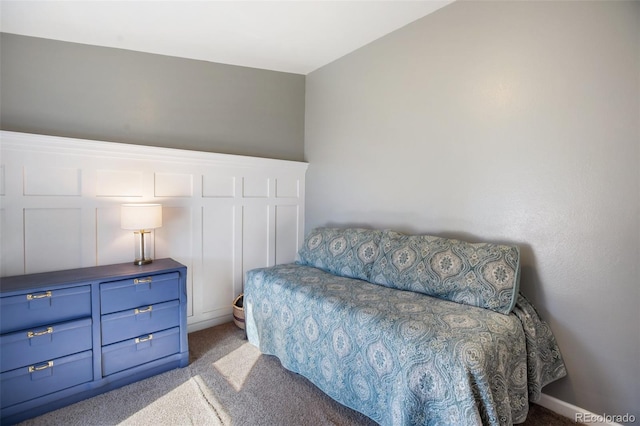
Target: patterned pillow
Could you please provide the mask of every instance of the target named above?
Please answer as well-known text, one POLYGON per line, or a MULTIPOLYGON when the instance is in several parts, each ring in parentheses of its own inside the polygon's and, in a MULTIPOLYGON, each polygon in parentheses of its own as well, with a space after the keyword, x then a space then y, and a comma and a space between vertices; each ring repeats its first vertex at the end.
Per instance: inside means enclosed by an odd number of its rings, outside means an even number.
POLYGON ((520 275, 519 247, 486 243, 475 244, 432 236, 420 235, 407 235, 385 230, 380 243, 380 253, 371 270, 371 282, 393 288, 417 292, 460 303, 489 309, 507 315, 512 309, 517 299, 520 275))
POLYGON ((340 229, 336 228, 316 228, 307 235, 303 245, 298 254, 297 263, 318 268, 336 275, 364 280, 369 280, 372 265, 379 253, 379 243, 383 231, 378 230, 355 228, 340 229))

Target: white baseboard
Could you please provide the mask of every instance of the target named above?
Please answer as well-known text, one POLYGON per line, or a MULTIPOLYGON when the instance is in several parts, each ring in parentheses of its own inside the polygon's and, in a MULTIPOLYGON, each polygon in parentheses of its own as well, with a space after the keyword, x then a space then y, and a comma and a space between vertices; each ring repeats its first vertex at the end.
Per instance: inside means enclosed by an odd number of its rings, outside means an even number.
POLYGON ((225 315, 208 320, 197 322, 199 323, 188 324, 187 328, 188 334, 193 332, 198 331, 225 323, 232 322, 233 317, 230 313, 229 315, 225 315))
POLYGON ((592 425, 622 426, 619 423, 611 422, 604 416, 590 412, 589 411, 563 401, 551 396, 542 393, 539 400, 536 403, 541 406, 550 410, 558 414, 577 422, 592 425))

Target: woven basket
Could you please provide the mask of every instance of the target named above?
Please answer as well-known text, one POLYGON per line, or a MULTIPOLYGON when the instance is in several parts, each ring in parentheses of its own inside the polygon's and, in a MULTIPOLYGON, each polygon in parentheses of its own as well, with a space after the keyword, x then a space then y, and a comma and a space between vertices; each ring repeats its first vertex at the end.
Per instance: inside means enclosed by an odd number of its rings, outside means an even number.
POLYGON ((245 328, 245 320, 243 304, 243 293, 242 293, 236 297, 233 302, 233 320, 236 326, 244 330, 245 328))

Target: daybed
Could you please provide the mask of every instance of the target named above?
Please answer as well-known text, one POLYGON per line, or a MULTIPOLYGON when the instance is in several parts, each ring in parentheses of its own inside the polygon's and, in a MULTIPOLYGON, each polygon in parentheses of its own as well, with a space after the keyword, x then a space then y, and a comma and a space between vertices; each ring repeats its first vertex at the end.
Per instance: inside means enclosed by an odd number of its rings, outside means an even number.
POLYGON ((553 334, 527 300, 519 293, 520 255, 518 247, 495 244, 472 244, 456 240, 420 235, 408 235, 382 230, 319 228, 308 234, 295 263, 252 270, 247 273, 244 296, 247 339, 264 353, 277 356, 284 367, 305 377, 335 400, 364 414, 382 425, 502 425, 524 422, 530 401, 536 401, 544 385, 565 375, 565 368, 553 334))

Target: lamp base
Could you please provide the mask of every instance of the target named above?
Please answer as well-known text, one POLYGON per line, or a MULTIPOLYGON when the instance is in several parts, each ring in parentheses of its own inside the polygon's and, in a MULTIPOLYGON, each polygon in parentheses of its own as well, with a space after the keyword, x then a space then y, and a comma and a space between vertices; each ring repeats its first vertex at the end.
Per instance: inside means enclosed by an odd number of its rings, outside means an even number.
POLYGON ((141 230, 133 233, 138 235, 139 233, 140 237, 138 240, 138 244, 136 246, 136 251, 134 254, 135 259, 133 263, 138 266, 152 263, 152 258, 148 254, 145 249, 146 244, 145 239, 145 235, 149 235, 151 231, 141 230))

